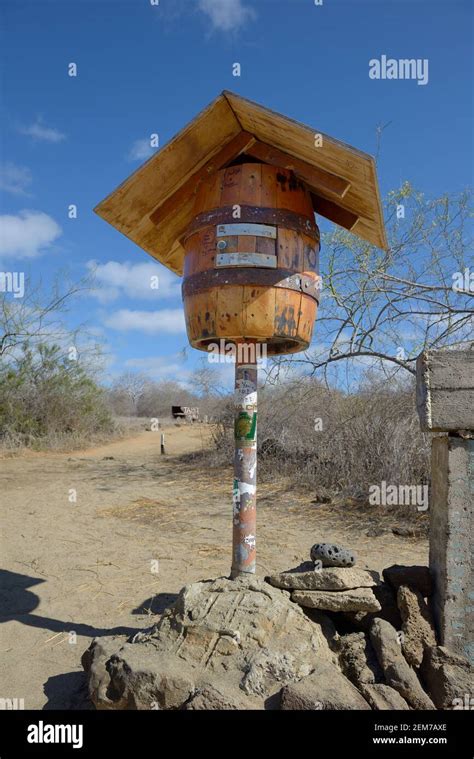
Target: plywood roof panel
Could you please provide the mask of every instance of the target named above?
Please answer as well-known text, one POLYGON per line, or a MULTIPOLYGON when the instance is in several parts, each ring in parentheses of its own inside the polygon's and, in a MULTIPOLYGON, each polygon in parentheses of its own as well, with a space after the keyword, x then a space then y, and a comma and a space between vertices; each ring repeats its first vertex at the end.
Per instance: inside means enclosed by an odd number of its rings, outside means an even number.
POLYGON ((151 255, 177 273, 182 274, 184 253, 180 240, 193 215, 193 195, 189 193, 192 186, 196 189, 205 178, 247 149, 270 163, 280 159, 308 184, 309 188, 320 200, 315 205, 318 212, 331 218, 360 237, 381 248, 387 247, 374 160, 368 155, 325 134, 232 93, 224 91, 186 127, 99 204, 95 209, 97 213, 151 255), (316 147, 315 134, 322 134, 322 146, 316 147))

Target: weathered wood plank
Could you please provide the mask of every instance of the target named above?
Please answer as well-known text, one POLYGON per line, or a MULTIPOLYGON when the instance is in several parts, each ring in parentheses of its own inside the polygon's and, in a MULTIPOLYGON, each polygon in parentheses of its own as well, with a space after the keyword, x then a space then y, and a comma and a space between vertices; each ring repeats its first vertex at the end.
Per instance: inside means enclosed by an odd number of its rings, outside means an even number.
POLYGON ((417 358, 417 407, 422 430, 441 431, 474 430, 474 350, 459 351, 455 350, 442 350, 438 351, 425 351, 417 358))
MULTIPOLYGON (((194 173, 180 188, 157 207, 150 216, 151 222, 158 224, 170 214, 174 213, 176 209, 189 198, 195 195, 204 180, 221 169, 228 163, 250 148, 255 141, 253 136, 246 132, 241 132, 224 145, 222 149, 194 173)), ((212 208, 215 204, 201 203, 201 207, 212 208)), ((216 185, 211 186, 217 192, 216 185)))
POLYGON ((342 177, 336 175, 319 168, 311 165, 283 151, 257 140, 250 147, 246 149, 246 153, 268 164, 288 169, 293 171, 295 175, 307 184, 310 190, 318 191, 318 189, 331 193, 341 198, 344 197, 350 186, 350 182, 342 177))
POLYGON ((318 213, 331 221, 350 231, 360 219, 357 215, 326 199, 321 197, 314 193, 311 194, 314 211, 318 213))

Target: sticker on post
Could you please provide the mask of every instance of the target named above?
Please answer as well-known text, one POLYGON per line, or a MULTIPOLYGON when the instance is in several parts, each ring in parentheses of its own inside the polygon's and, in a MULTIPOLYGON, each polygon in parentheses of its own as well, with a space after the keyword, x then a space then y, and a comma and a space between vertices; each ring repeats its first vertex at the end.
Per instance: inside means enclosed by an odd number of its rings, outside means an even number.
POLYGON ((256 435, 257 413, 253 411, 252 415, 242 410, 238 415, 235 421, 234 435, 236 440, 252 441, 256 439, 256 435))

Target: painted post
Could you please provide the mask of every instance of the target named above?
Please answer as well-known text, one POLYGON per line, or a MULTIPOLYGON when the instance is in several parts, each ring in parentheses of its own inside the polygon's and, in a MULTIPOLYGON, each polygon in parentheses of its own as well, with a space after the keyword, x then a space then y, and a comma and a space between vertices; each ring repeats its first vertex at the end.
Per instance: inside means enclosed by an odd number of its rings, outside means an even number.
POLYGON ((161 433, 160 446, 160 451, 161 455, 164 455, 165 453, 165 437, 164 433, 161 433))
POLYGON ((235 366, 235 383, 234 406, 235 410, 234 431, 235 442, 233 500, 233 540, 231 578, 256 573, 256 480, 257 458, 257 375, 258 375, 255 343, 237 343, 235 366))

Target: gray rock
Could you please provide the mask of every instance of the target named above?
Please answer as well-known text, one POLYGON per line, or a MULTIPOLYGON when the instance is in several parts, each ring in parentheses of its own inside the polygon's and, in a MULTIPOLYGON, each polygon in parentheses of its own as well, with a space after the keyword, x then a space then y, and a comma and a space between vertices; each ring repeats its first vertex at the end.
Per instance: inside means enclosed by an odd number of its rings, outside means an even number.
POLYGON ((371 643, 363 632, 357 632, 342 636, 339 640, 339 661, 343 674, 349 679, 358 687, 360 683, 373 683, 383 680, 383 675, 371 643))
POLYGON ((437 708, 442 709, 459 709, 464 708, 473 709, 474 703, 469 702, 474 696, 474 668, 463 656, 450 652, 447 648, 440 646, 434 646, 425 650, 420 672, 425 685, 437 708))
POLYGON ((431 573, 428 567, 415 565, 411 566, 399 565, 392 565, 383 570, 383 578, 388 583, 396 590, 402 585, 405 585, 420 592, 425 597, 430 596, 433 591, 433 582, 431 573))
POLYGON ((395 628, 386 621, 381 619, 375 619, 370 630, 370 637, 380 665, 385 675, 386 683, 399 692, 402 697, 415 709, 419 710, 428 709, 435 709, 434 704, 422 688, 415 672, 404 658, 395 628))
POLYGON ((335 591, 352 589, 362 587, 372 587, 377 585, 379 578, 378 573, 359 569, 338 567, 330 567, 317 570, 313 567, 311 571, 301 571, 291 570, 265 578, 267 582, 276 587, 295 590, 318 590, 335 591))
POLYGON ((371 527, 365 532, 366 536, 371 537, 379 537, 385 534, 386 534, 387 530, 385 528, 381 527, 371 527))
POLYGON ((406 659, 411 666, 417 668, 421 665, 425 648, 437 645, 433 620, 429 609, 421 593, 406 586, 399 586, 397 596, 397 601, 402 619, 402 649, 406 659))
POLYGON ((194 702, 193 708, 203 708, 202 703, 233 703, 244 709, 262 708, 267 699, 276 695, 285 684, 296 681, 310 673, 318 661, 336 662, 320 625, 307 617, 301 608, 291 602, 288 593, 253 577, 231 580, 221 578, 192 584, 182 589, 173 607, 165 611, 157 625, 134 636, 132 643, 102 638, 93 642, 83 659, 91 699, 97 708, 118 709, 180 709, 194 702))
POLYGON ((397 630, 401 629, 402 622, 399 610, 397 604, 396 596, 391 586, 385 583, 381 583, 373 588, 373 592, 381 607, 380 611, 372 612, 348 612, 344 615, 348 622, 358 631, 369 632, 372 624, 375 618, 379 618, 384 619, 394 626, 397 630))
POLYGON ((339 642, 340 636, 336 629, 333 621, 329 615, 321 610, 313 608, 302 607, 306 617, 315 622, 319 625, 331 651, 337 652, 339 647, 339 642))
MULTIPOLYGON (((230 693, 224 682, 221 684, 211 684, 203 685, 197 690, 192 698, 185 706, 185 710, 244 710, 250 708, 250 703, 248 698, 243 694, 240 695, 234 691, 230 693)), ((254 708, 263 708, 261 704, 255 703, 254 708)))
POLYGON ((313 545, 310 552, 310 557, 312 561, 321 561, 323 567, 352 567, 356 561, 356 555, 350 550, 349 550, 335 544, 324 543, 313 545))
POLYGON ((377 611, 381 608, 371 588, 355 588, 357 589, 342 591, 292 591, 291 600, 303 607, 322 609, 322 610, 339 612, 350 611, 377 611))
POLYGON ((393 688, 383 683, 370 684, 366 683, 361 683, 359 687, 360 692, 374 710, 409 710, 410 708, 405 699, 393 688))
POLYGON ((344 677, 335 666, 327 663, 322 663, 317 665, 313 672, 298 682, 285 686, 281 693, 281 710, 370 710, 370 706, 348 679, 344 677))
POLYGON ((118 694, 114 694, 114 700, 108 692, 110 685, 110 676, 105 666, 109 660, 126 640, 124 637, 114 636, 104 636, 99 638, 94 639, 88 649, 82 654, 81 661, 83 667, 87 675, 90 699, 97 708, 102 709, 127 708, 127 703, 126 699, 120 699, 118 694))

